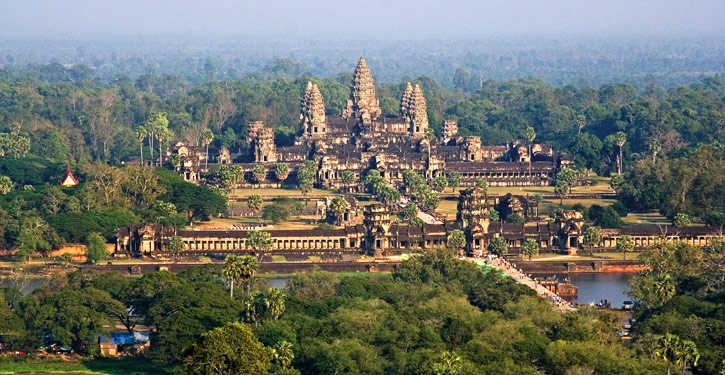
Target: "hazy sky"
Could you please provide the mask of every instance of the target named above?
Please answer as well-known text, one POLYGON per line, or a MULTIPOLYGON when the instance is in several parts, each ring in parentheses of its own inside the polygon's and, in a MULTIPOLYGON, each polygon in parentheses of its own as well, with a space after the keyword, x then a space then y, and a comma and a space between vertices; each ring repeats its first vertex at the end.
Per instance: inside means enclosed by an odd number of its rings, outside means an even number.
POLYGON ((446 0, 260 0, 256 1, 222 0, 3 0, 0 6, 0 39, 72 38, 91 39, 125 36, 267 36, 297 38, 368 39, 418 39, 464 35, 484 36, 488 35, 601 36, 676 34, 719 34, 725 32, 725 0, 651 0, 647 1, 631 0, 504 0, 498 1, 446 0))

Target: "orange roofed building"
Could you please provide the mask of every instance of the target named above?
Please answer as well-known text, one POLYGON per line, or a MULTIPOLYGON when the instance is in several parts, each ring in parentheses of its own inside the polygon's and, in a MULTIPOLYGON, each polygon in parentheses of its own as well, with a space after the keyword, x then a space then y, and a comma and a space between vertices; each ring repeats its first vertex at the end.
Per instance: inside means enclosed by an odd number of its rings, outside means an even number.
POLYGON ((61 183, 61 186, 67 187, 74 186, 78 184, 78 182, 74 177, 71 172, 69 168, 68 169, 67 174, 61 183))

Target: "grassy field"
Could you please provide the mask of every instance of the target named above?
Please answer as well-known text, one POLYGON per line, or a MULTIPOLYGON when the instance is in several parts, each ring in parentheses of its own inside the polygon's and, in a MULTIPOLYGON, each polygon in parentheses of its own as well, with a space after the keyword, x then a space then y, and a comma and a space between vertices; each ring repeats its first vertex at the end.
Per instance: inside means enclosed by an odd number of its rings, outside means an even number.
MULTIPOLYGON (((264 197, 293 196, 302 196, 301 191, 297 189, 275 188, 262 188, 258 189, 250 188, 246 188, 242 189, 233 189, 229 197, 248 197, 254 194, 258 194, 264 197)), ((308 197, 325 196, 337 195, 338 194, 328 190, 314 189, 308 193, 308 197)))
POLYGON ((107 358, 88 359, 80 360, 46 359, 20 359, 16 360, 8 358, 0 360, 0 374, 32 374, 36 375, 47 374, 92 374, 115 375, 140 375, 163 374, 167 372, 164 369, 141 358, 125 358, 121 359, 107 358))
POLYGON ((669 225, 671 224, 669 220, 665 217, 660 214, 657 210, 649 210, 651 211, 646 211, 634 213, 629 213, 627 217, 623 218, 623 221, 627 224, 648 224, 669 225))

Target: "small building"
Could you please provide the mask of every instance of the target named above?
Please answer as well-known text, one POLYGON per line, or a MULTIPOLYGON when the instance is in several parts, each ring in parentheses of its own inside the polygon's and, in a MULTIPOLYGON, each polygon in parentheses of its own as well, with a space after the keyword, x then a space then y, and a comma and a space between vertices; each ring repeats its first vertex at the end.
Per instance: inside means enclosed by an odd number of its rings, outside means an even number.
POLYGON ((70 168, 68 168, 66 176, 64 178, 61 183, 61 186, 66 187, 74 186, 78 184, 78 182, 72 174, 70 170, 70 168))
POLYGON ((113 332, 110 337, 106 336, 99 336, 98 341, 99 342, 101 355, 108 356, 117 356, 126 353, 136 354, 144 351, 150 346, 150 336, 149 332, 113 332))

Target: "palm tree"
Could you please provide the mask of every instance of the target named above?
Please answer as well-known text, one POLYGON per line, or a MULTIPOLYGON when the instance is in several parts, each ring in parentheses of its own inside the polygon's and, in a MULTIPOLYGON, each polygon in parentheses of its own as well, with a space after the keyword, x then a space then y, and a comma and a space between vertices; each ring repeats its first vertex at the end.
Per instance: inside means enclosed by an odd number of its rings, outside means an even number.
POLYGON ((540 194, 536 194, 532 196, 530 200, 535 204, 536 214, 537 218, 539 215, 538 211, 539 205, 543 200, 543 196, 540 194))
MULTIPOLYGON (((157 137, 159 145, 159 166, 163 166, 163 157, 162 146, 164 141, 168 141, 171 137, 171 132, 167 125, 165 126, 161 126, 157 131, 156 137, 157 137)), ((166 120, 166 124, 168 124, 168 120, 166 120)), ((165 120, 165 113, 164 118, 165 120)))
POLYGON ((282 368, 286 368, 290 365, 294 358, 294 355, 292 349, 292 344, 286 341, 280 341, 273 349, 273 361, 279 364, 282 368))
POLYGON ((248 288, 247 292, 250 293, 251 291, 251 278, 255 275, 259 268, 259 264, 256 257, 252 256, 246 256, 241 258, 240 263, 241 273, 240 277, 243 281, 246 280, 248 281, 248 288))
POLYGON ((277 320, 285 310, 285 303, 286 295, 281 289, 277 288, 271 288, 267 296, 268 304, 268 310, 274 320, 277 320))
POLYGON ((536 135, 535 129, 532 127, 528 127, 526 130, 525 134, 526 142, 527 140, 529 159, 529 175, 531 172, 531 164, 533 159, 532 150, 532 145, 536 135))
POLYGON ((654 291, 660 302, 663 304, 675 295, 676 291, 674 280, 672 278, 669 274, 664 274, 659 277, 655 280, 654 291))
POLYGON ((342 224, 342 220, 345 212, 349 207, 348 203, 344 198, 340 196, 335 196, 332 200, 330 204, 330 209, 335 217, 337 223, 340 225, 342 224))
POLYGON ((143 141, 147 136, 148 132, 146 128, 142 125, 141 125, 135 130, 135 135, 137 139, 140 143, 140 163, 143 167, 144 164, 143 159, 143 141))
POLYGON ((648 148, 649 150, 652 154, 653 160, 653 164, 656 164, 656 158, 657 154, 661 151, 661 145, 658 139, 653 139, 649 141, 648 148))
POLYGON ((669 333, 662 337, 658 341, 658 347, 655 352, 656 356, 666 361, 667 363, 667 374, 670 375, 670 368, 672 363, 677 361, 677 349, 680 345, 681 340, 678 336, 669 333))
POLYGON ((244 273, 242 260, 238 256, 234 255, 228 255, 225 259, 225 266, 222 272, 224 277, 230 282, 230 296, 233 300, 234 285, 235 281, 243 277, 244 273))
POLYGON ((433 364, 433 373, 436 375, 456 375, 460 373, 462 369, 461 358, 454 353, 453 352, 445 351, 437 362, 433 364))
POLYGON ((203 131, 202 136, 202 141, 203 143, 206 147, 206 157, 205 164, 206 164, 205 168, 208 169, 208 164, 209 156, 208 158, 209 150, 209 144, 213 141, 214 137, 214 134, 212 130, 207 128, 203 131))
POLYGON ((697 363, 700 357, 696 344, 692 341, 688 340, 681 340, 679 344, 676 349, 677 362, 681 367, 681 374, 684 375, 685 374, 685 370, 688 364, 692 364, 692 366, 697 366, 697 363))
POLYGON ((623 167, 622 152, 622 148, 625 143, 627 139, 626 134, 620 131, 621 132, 617 132, 614 136, 614 140, 619 149, 618 168, 618 173, 621 174, 622 172, 623 167))

